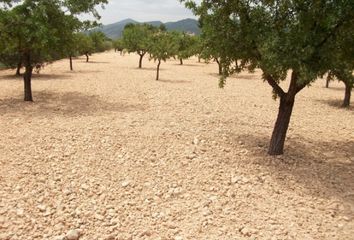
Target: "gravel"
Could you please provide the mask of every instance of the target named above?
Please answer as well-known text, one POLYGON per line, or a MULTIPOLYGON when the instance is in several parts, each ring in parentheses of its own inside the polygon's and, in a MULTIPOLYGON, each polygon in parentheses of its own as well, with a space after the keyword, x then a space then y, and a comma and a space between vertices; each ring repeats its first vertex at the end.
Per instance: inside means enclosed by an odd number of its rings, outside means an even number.
POLYGON ((82 240, 195 239, 333 239, 350 240, 354 234, 354 121, 353 108, 345 110, 338 107, 344 94, 344 87, 339 83, 333 82, 330 89, 324 89, 325 80, 320 80, 302 91, 298 96, 287 139, 285 155, 276 158, 267 156, 267 146, 277 112, 278 102, 272 100, 270 87, 261 80, 261 72, 243 73, 229 79, 225 89, 218 89, 217 65, 197 63, 197 59, 189 59, 183 67, 173 60, 161 65, 161 81, 155 81, 155 63, 144 60, 144 69, 137 69, 138 57, 132 54, 123 57, 112 52, 92 55, 92 63, 86 63, 84 58, 75 59, 73 72, 68 71, 68 60, 59 61, 49 65, 33 79, 34 103, 23 103, 22 98, 23 82, 13 76, 13 71, 0 71, 0 240, 78 239, 82 240))

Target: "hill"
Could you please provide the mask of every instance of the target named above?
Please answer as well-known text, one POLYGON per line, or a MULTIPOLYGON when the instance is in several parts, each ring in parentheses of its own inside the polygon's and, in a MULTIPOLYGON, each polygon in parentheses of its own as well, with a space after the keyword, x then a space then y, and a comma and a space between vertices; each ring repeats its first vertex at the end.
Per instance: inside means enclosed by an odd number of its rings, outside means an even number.
MULTIPOLYGON (((193 33, 197 35, 200 34, 200 29, 197 20, 188 18, 189 19, 184 19, 179 21, 173 22, 168 22, 164 23, 160 21, 158 21, 144 22, 145 23, 150 24, 154 26, 158 26, 162 24, 165 24, 167 29, 170 31, 181 31, 193 33)), ((132 19, 126 19, 112 24, 102 26, 95 30, 103 31, 102 32, 106 34, 107 37, 114 39, 121 37, 123 31, 125 26, 130 23, 144 23, 136 21, 132 19)))

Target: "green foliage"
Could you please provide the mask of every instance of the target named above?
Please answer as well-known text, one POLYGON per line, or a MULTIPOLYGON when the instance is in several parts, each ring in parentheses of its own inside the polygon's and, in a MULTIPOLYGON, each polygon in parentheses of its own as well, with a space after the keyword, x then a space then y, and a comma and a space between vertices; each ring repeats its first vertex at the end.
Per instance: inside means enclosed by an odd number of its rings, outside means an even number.
MULTIPOLYGON (((354 17, 354 5, 352 1, 255 1, 223 1, 219 0, 213 1, 205 0, 199 5, 187 0, 187 6, 193 9, 200 17, 202 29, 202 36, 207 52, 214 56, 219 55, 224 61, 225 72, 228 76, 240 67, 251 69, 258 67, 263 70, 265 80, 270 82, 278 96, 284 95, 278 84, 285 79, 289 70, 296 72, 297 77, 296 84, 297 92, 315 80, 319 76, 330 69, 333 63, 331 59, 335 53, 330 45, 335 45, 342 50, 353 44, 353 40, 344 43, 341 39, 345 38, 353 31, 354 17), (243 63, 236 67, 234 63, 235 59, 241 59, 243 63)), ((348 61, 343 58, 339 61, 348 61)))
POLYGON ((177 43, 174 41, 174 37, 175 37, 172 33, 160 31, 152 35, 149 47, 149 52, 151 56, 151 59, 163 61, 165 61, 170 58, 174 56, 176 51, 177 51, 178 47, 177 43))
POLYGON ((105 34, 99 31, 94 31, 89 34, 89 38, 90 37, 93 44, 94 53, 95 52, 102 52, 106 50, 106 42, 107 40, 105 34))
POLYGON ((1 33, 0 40, 0 55, 9 54, 15 55, 30 54, 32 65, 40 64, 66 56, 73 50, 75 43, 75 33, 87 25, 79 20, 78 14, 85 12, 92 12, 96 15, 95 5, 107 2, 106 0, 97 1, 97 0, 84 1, 36 0, 37 1, 23 0, 10 9, 1 9, 0 29, 1 33))
POLYGON ((88 35, 81 33, 77 33, 75 36, 75 45, 76 51, 78 55, 88 54, 92 54, 95 50, 94 44, 92 40, 88 35))
POLYGON ((140 54, 139 68, 142 68, 142 62, 143 58, 148 51, 149 53, 149 48, 151 45, 151 38, 153 34, 159 31, 159 28, 146 24, 127 24, 123 32, 123 36, 122 40, 124 49, 126 49, 129 53, 134 52, 136 52, 139 56, 140 54))
POLYGON ((173 31, 174 41, 175 41, 177 46, 176 53, 176 57, 179 59, 187 59, 196 54, 197 46, 197 38, 193 36, 186 33, 174 32, 173 31))
POLYGON ((170 58, 173 57, 178 49, 178 45, 176 41, 175 40, 175 34, 164 31, 159 30, 151 35, 150 40, 149 51, 151 58, 158 62, 157 69, 157 73, 156 80, 159 80, 159 73, 161 61, 165 61, 170 58))
POLYGON ((124 47, 124 44, 122 39, 117 39, 113 41, 113 48, 117 51, 123 51, 124 47))
POLYGON ((152 33, 157 30, 153 27, 153 26, 145 24, 127 24, 123 32, 123 37, 122 39, 124 48, 130 53, 131 52, 135 52, 139 54, 140 55, 144 55, 148 50, 150 38, 152 33))

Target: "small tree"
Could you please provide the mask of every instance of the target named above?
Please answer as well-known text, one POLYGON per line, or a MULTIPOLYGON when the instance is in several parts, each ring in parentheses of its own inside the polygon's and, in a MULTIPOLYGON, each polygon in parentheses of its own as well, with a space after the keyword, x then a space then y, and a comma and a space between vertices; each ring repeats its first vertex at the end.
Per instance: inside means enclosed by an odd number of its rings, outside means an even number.
MULTIPOLYGON (((283 154, 285 140, 297 94, 303 89, 308 86, 319 77, 333 68, 332 58, 336 56, 336 63, 341 62, 346 63, 354 61, 353 56, 347 57, 336 55, 333 46, 337 49, 345 49, 354 44, 352 36, 354 21, 354 4, 350 1, 307 1, 303 0, 295 1, 243 1, 203 0, 199 6, 192 1, 187 1, 187 6, 194 9, 195 13, 201 16, 202 28, 206 25, 214 28, 215 32, 220 28, 218 40, 213 43, 217 46, 225 47, 228 51, 219 51, 223 61, 223 73, 226 77, 241 67, 252 70, 258 67, 263 71, 263 79, 273 88, 273 96, 280 99, 279 111, 271 139, 268 151, 270 155, 278 155, 283 154), (285 80, 288 74, 291 74, 289 87, 287 92, 280 86, 280 82, 285 80), (234 65, 234 59, 242 59, 241 65, 234 65), (347 43, 341 40, 348 39, 347 43)), ((225 78, 221 78, 221 86, 225 84, 225 78)))
POLYGON ((166 62, 166 60, 174 56, 175 53, 177 49, 177 46, 171 33, 166 32, 162 31, 158 31, 160 32, 155 33, 151 38, 149 49, 150 54, 152 59, 153 59, 158 62, 157 63, 157 69, 156 80, 160 80, 159 79, 160 66, 162 61, 166 62))
POLYGON ((123 41, 122 39, 117 39, 113 41, 113 46, 115 50, 115 52, 119 51, 121 56, 122 55, 123 55, 124 46, 123 41))
POLYGON ((94 44, 92 40, 88 35, 81 33, 77 33, 75 38, 76 42, 76 47, 79 55, 85 55, 86 57, 86 62, 89 62, 89 57, 94 51, 94 44))
POLYGON ((139 68, 142 68, 142 64, 143 58, 148 51, 148 48, 150 44, 149 42, 151 38, 151 34, 156 30, 153 27, 146 24, 129 24, 125 26, 122 39, 124 48, 130 53, 132 52, 136 52, 140 57, 139 62, 139 68))
POLYGON ((183 60, 186 59, 187 59, 196 54, 196 47, 195 47, 197 43, 196 38, 184 32, 182 33, 178 32, 174 32, 173 34, 175 39, 175 41, 178 47, 177 48, 176 55, 179 60, 180 60, 180 64, 183 65, 183 60))
POLYGON ((104 33, 99 31, 94 31, 90 33, 89 36, 90 37, 93 44, 94 53, 95 52, 102 52, 106 50, 105 45, 106 37, 104 33))

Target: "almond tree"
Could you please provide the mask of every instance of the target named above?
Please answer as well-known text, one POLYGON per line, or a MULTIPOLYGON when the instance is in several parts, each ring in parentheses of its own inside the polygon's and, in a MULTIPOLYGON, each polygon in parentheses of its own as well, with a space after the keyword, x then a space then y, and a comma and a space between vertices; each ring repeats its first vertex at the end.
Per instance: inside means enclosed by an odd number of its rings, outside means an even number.
POLYGON ((132 52, 136 52, 140 57, 139 62, 139 68, 143 68, 142 67, 143 58, 148 51, 149 42, 151 37, 152 32, 156 30, 154 27, 146 24, 129 24, 125 26, 123 33, 122 39, 124 48, 130 53, 132 52))
MULTIPOLYGON (((239 68, 247 68, 251 70, 259 67, 263 72, 263 80, 271 86, 274 96, 280 99, 280 103, 278 115, 270 142, 269 151, 270 156, 283 154, 286 136, 297 95, 301 90, 310 85, 320 76, 329 71, 340 62, 347 63, 353 62, 354 55, 346 57, 336 54, 336 50, 346 48, 354 45, 354 39, 347 36, 352 36, 354 21, 354 5, 352 1, 343 0, 333 1, 315 1, 299 0, 295 1, 259 0, 202 0, 200 4, 190 1, 183 1, 201 17, 202 27, 208 26, 216 30, 220 28, 218 41, 214 41, 216 47, 224 46, 228 51, 219 51, 223 61, 223 73, 226 77, 239 68), (287 91, 279 83, 285 80, 290 73, 290 83, 287 91), (235 67, 234 59, 242 59, 241 63, 235 67), (331 61, 336 56, 336 61, 331 61), (349 41, 341 41, 345 38, 349 41)), ((225 84, 225 78, 221 79, 221 85, 225 84)))
POLYGON ((157 61, 157 71, 156 80, 160 80, 159 79, 160 66, 162 61, 166 62, 166 60, 174 56, 178 46, 174 40, 174 38, 173 34, 165 31, 159 31, 154 34, 151 37, 149 49, 149 52, 151 56, 151 58, 157 61))
POLYGON ((176 56, 180 61, 180 65, 183 65, 183 60, 191 57, 196 54, 195 49, 196 51, 197 40, 195 37, 188 34, 184 32, 183 33, 177 32, 173 32, 174 40, 176 42, 177 46, 176 56))

